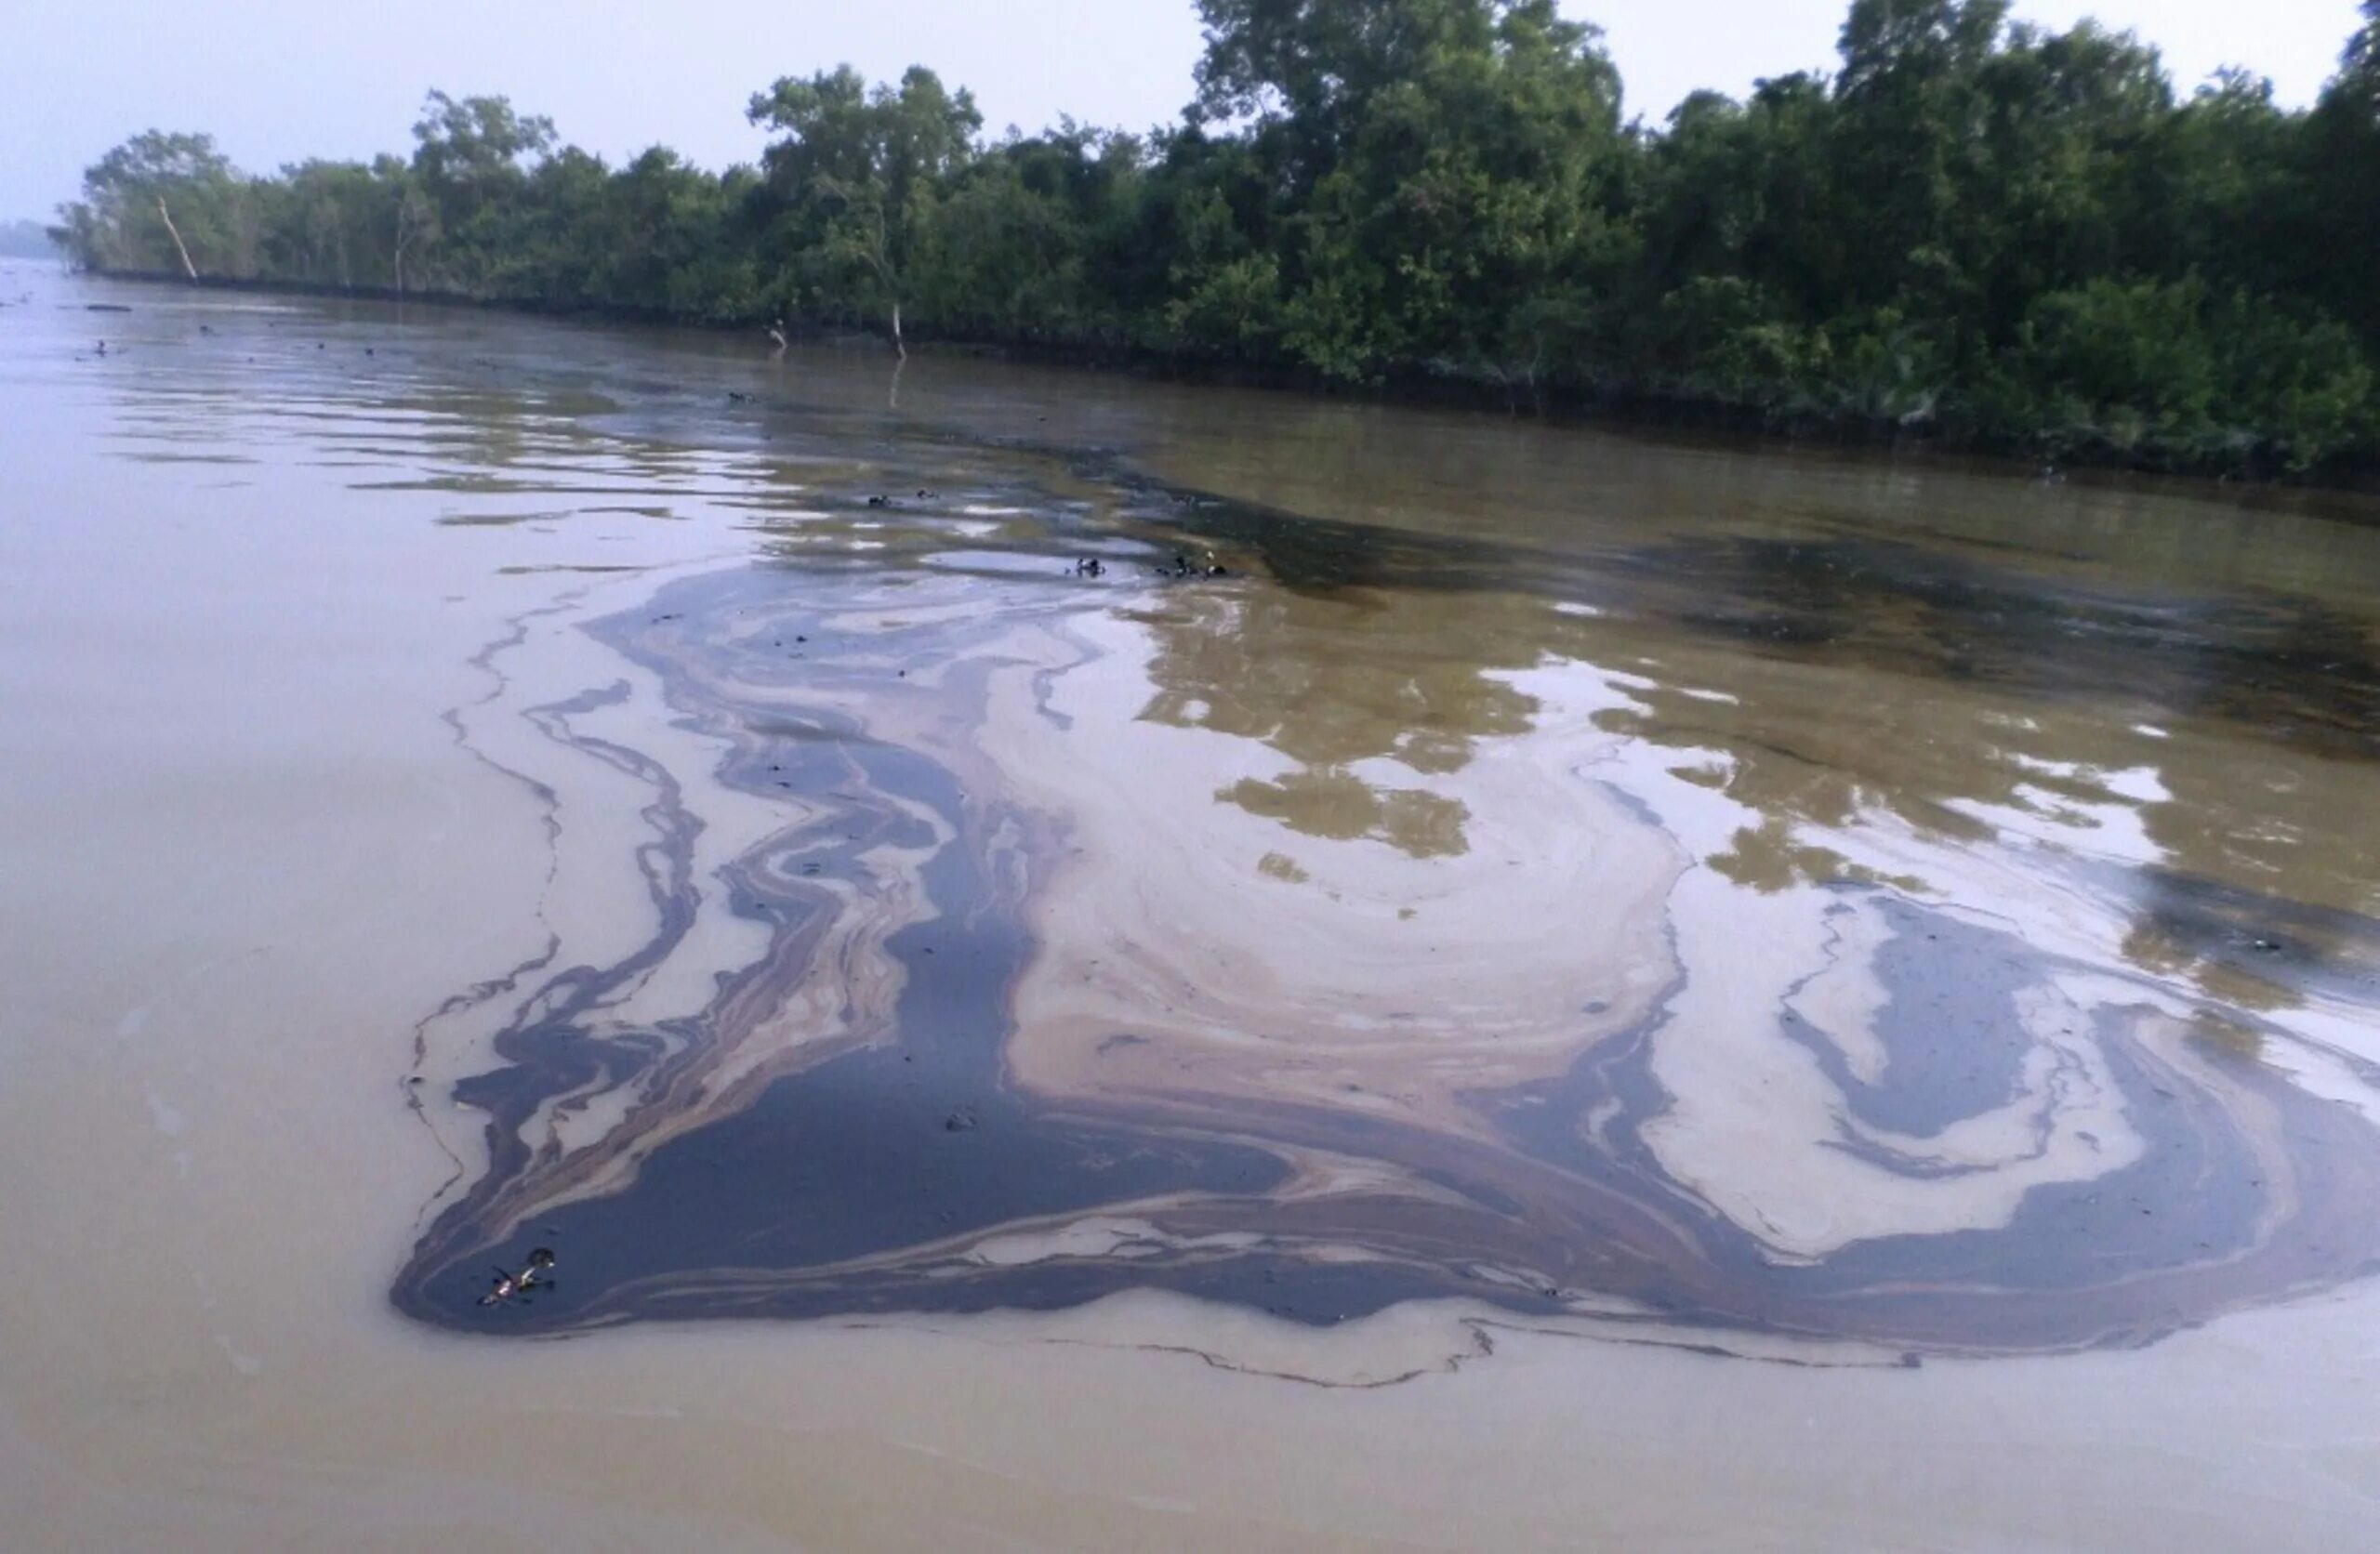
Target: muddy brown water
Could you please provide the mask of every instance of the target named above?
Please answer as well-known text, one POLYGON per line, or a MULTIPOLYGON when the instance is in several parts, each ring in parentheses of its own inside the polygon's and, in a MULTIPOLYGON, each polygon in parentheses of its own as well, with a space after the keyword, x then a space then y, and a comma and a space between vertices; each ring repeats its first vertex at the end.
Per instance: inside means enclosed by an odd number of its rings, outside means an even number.
POLYGON ((0 1471, 14 1547, 499 1545, 537 1534, 609 1546, 1471 1547, 2343 1547, 2380 1534, 2370 1413, 2380 1236, 2380 513, 2350 498, 2018 478, 1992 470, 1685 443, 1504 421, 829 349, 104 285, 26 263, 0 268, 0 770, 6 772, 0 1047, 0 1471), (552 1275, 486 1299, 543 1246, 552 1275))

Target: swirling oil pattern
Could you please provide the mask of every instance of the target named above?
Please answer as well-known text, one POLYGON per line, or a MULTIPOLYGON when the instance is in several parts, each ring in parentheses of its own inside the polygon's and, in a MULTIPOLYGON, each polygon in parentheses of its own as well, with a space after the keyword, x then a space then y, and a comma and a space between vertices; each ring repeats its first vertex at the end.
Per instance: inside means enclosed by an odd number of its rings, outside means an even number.
POLYGON ((543 807, 555 850, 545 954, 458 994, 422 1026, 407 1089, 458 1163, 393 1291, 403 1311, 475 1333, 569 1334, 632 1321, 1053 1310, 1153 1288, 1324 1325, 1414 1300, 1709 1344, 1844 1339, 1904 1353, 2021 1353, 2131 1343, 2367 1275, 2380 1259, 2380 1075, 2361 1037, 2380 995, 2379 860, 2327 810, 2380 756, 2380 634, 2342 608, 2275 589, 2207 602, 2185 587, 1871 532, 1585 533, 1560 542, 1268 507, 1166 484, 1122 462, 1016 442, 970 454, 979 490, 833 501, 765 524, 767 561, 687 570, 641 594, 593 586, 488 648, 489 696, 456 713, 456 734, 543 807), (483 1298, 540 1248, 557 1258, 533 1301, 483 1298))

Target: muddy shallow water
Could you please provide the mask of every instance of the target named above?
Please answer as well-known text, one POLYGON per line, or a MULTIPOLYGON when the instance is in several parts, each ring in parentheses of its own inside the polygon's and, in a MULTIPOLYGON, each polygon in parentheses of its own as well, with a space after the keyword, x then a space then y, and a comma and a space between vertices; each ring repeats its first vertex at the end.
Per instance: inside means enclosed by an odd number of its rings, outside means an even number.
POLYGON ((0 1033, 0 1471, 14 1547, 511 1544, 526 1534, 601 1546, 1477 1547, 2338 1547, 2380 1535, 2380 1454, 2369 1424, 2380 1225, 2380 516, 2344 499, 2069 483, 1003 368, 479 317, 109 288, 26 264, 0 271, 0 966, 13 993, 0 1033))

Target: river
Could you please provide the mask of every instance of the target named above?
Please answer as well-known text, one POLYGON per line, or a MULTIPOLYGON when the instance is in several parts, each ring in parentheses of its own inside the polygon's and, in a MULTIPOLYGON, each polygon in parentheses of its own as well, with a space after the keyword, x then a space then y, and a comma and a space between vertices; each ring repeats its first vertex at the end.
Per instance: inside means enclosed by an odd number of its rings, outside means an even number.
POLYGON ((103 283, 0 262, 0 1541, 13 1547, 959 1547, 2332 1548, 2380 1543, 2380 507, 2360 500, 1691 442, 1507 420, 839 348, 103 283))

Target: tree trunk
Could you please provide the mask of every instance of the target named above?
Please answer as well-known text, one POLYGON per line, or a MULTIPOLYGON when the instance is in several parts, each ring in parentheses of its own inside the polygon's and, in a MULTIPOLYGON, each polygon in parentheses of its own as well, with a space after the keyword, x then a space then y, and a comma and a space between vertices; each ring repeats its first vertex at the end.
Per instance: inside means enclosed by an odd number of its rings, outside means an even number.
POLYGON ((892 339, 897 354, 906 362, 906 349, 903 336, 901 304, 897 297, 892 302, 891 322, 892 339))
POLYGON ((157 197, 157 208, 166 229, 179 255, 189 279, 195 281, 200 279, 188 249, 171 217, 165 199, 162 194, 157 197))
POLYGON ((400 196, 395 213, 395 238, 392 256, 392 276, 396 291, 401 298, 405 294, 404 256, 415 235, 409 217, 409 205, 403 197, 400 196))

